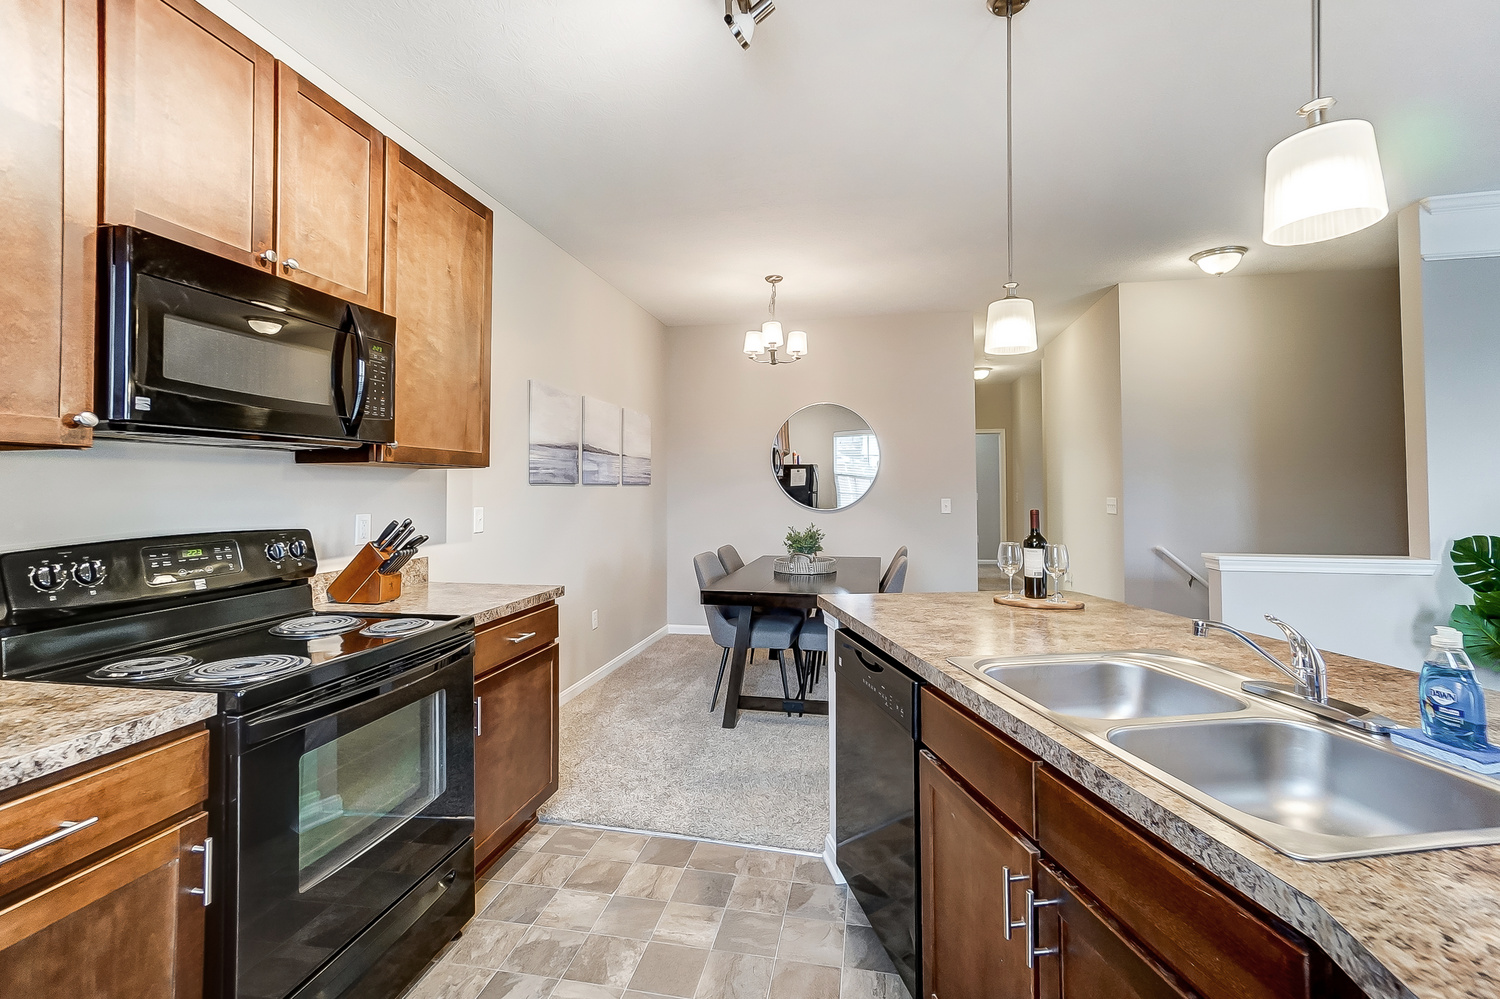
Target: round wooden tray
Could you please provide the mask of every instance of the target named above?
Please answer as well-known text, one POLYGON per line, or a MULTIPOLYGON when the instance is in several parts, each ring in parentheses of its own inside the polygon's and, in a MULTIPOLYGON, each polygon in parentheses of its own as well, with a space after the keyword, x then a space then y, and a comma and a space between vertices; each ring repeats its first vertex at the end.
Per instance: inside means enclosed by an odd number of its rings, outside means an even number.
POLYGON ((1054 601, 1026 597, 1018 595, 1000 595, 993 598, 995 603, 1013 607, 1041 610, 1082 610, 1085 606, 1083 602, 1074 600, 1054 601))

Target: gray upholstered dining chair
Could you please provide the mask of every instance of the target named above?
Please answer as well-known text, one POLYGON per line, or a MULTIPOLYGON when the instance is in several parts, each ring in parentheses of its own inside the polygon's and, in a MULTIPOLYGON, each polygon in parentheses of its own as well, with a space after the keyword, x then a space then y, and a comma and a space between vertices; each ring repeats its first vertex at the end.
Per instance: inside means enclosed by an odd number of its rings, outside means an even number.
MULTIPOLYGON (((795 650, 797 637, 803 622, 801 613, 781 610, 758 613, 751 622, 750 649, 766 648, 779 663, 784 697, 791 699, 784 654, 788 650, 795 650)), ((722 606, 707 604, 704 609, 712 638, 723 650, 710 709, 714 711, 724 675, 735 641, 740 609, 727 610, 722 606)), ((701 588, 727 575, 717 553, 705 552, 694 557, 694 567, 701 588)))
POLYGON ((733 546, 727 544, 718 548, 717 553, 725 573, 732 573, 743 567, 745 563, 733 546))
POLYGON ((890 589, 890 584, 899 562, 907 557, 909 551, 905 545, 898 548, 881 579, 879 587, 879 592, 901 592, 899 585, 894 590, 890 589))
POLYGON ((902 593, 907 572, 908 559, 905 554, 898 554, 890 566, 880 588, 882 593, 902 593))

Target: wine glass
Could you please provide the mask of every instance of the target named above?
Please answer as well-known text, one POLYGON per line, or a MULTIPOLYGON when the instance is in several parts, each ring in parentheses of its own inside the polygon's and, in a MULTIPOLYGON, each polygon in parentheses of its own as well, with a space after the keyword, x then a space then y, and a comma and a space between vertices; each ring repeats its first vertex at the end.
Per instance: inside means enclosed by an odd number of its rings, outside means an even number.
POLYGON ((1058 543, 1048 543, 1045 548, 1045 570, 1049 576, 1053 577, 1053 594, 1048 598, 1049 602, 1064 602, 1061 588, 1062 578, 1067 574, 1069 567, 1069 555, 1066 545, 1058 543))
POLYGON ((1008 541, 1000 543, 997 558, 998 566, 1007 575, 1007 595, 1014 595, 1014 577, 1021 568, 1023 559, 1022 546, 1019 542, 1012 542, 1008 541))

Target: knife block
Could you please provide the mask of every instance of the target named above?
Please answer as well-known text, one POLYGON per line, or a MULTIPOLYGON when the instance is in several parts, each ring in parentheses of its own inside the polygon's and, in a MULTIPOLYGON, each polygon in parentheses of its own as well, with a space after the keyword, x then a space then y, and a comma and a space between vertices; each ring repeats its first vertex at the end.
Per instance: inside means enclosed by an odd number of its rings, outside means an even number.
POLYGON ((402 589, 402 576, 399 571, 388 575, 382 575, 377 571, 387 557, 368 542, 328 587, 327 594, 330 601, 341 603, 378 604, 391 601, 400 597, 402 589))

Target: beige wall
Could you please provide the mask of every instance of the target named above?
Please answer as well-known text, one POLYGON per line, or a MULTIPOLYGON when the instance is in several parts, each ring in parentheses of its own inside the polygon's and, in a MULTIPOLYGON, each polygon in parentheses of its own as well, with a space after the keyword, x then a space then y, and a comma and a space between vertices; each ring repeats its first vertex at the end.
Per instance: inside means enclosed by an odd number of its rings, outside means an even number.
POLYGON ((1397 272, 1383 269, 1125 284, 1120 287, 1120 308, 1126 596, 1130 602, 1185 614, 1207 613, 1207 595, 1151 554, 1152 545, 1163 545, 1198 568, 1202 552, 1400 555, 1407 552, 1401 345, 1397 272))
POLYGON ((999 376, 991 375, 986 380, 975 382, 975 430, 989 430, 1010 429, 1014 418, 1014 394, 1012 382, 999 380, 999 376))
POLYGON ((1021 540, 1029 532, 1029 509, 1046 510, 1046 489, 1043 414, 1043 378, 1040 370, 1019 377, 1013 383, 1012 433, 1008 435, 1008 489, 1011 503, 1008 524, 1013 540, 1021 540))
POLYGON ((433 154, 224 0, 207 0, 216 13, 496 210, 490 469, 455 471, 296 465, 290 453, 104 441, 84 452, 0 452, 1 551, 78 540, 201 531, 302 526, 312 530, 320 559, 337 566, 353 553, 353 516, 371 513, 377 532, 390 518, 411 516, 434 540, 426 549, 435 579, 566 584, 568 593, 561 603, 562 684, 568 686, 665 625, 664 329, 656 320, 450 168, 433 154), (652 415, 657 479, 651 487, 528 487, 526 381, 533 376, 652 415), (486 533, 470 534, 472 506, 486 507, 486 533), (600 610, 600 629, 589 629, 590 610, 600 610), (21 489, 21 483, 49 482, 48 490, 21 489), (57 496, 82 497, 80 502, 58 503, 57 496))
POLYGON ((787 367, 753 364, 741 353, 744 325, 668 329, 668 425, 664 438, 672 472, 668 516, 668 616, 672 626, 704 626, 691 559, 695 554, 731 542, 746 559, 781 552, 786 528, 814 522, 827 533, 829 554, 872 555, 887 560, 900 544, 910 547, 909 590, 974 590, 977 584, 972 372, 972 319, 966 313, 851 318, 805 322, 811 350, 806 360, 787 367), (880 440, 883 462, 876 483, 859 503, 841 511, 812 511, 787 499, 770 472, 770 449, 777 430, 791 413, 813 402, 831 402, 852 409, 868 422, 880 440), (943 496, 952 499, 952 514, 939 513, 943 496))
POLYGON ((1069 548, 1073 589, 1111 599, 1124 600, 1124 533, 1121 515, 1106 512, 1106 497, 1121 498, 1123 493, 1119 289, 1111 289, 1102 299, 1046 346, 1043 361, 1046 505, 1042 531, 1049 541, 1065 543, 1069 548))

